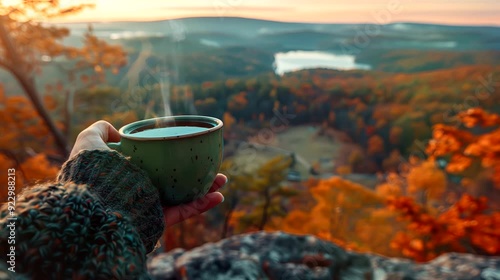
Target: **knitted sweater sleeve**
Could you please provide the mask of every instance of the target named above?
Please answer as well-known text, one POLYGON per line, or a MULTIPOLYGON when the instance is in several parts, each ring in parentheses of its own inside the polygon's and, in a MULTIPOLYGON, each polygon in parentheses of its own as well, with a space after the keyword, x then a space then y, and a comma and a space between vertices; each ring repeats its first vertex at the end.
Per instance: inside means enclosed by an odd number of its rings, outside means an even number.
POLYGON ((95 194, 105 205, 107 209, 121 213, 130 218, 134 226, 139 233, 143 242, 147 252, 151 252, 162 234, 165 226, 163 212, 160 204, 158 191, 152 184, 146 173, 130 162, 124 157, 115 151, 111 151, 94 150, 92 151, 83 151, 68 161, 64 164, 58 177, 58 181, 62 183, 73 182, 77 184, 86 184, 89 191, 95 194))
MULTIPOLYGON (((0 259, 17 278, 24 276, 28 279, 68 279, 72 278, 85 279, 141 279, 148 278, 146 268, 146 253, 153 249, 164 228, 163 215, 156 191, 144 173, 116 152, 104 151, 84 151, 64 164, 56 183, 38 185, 25 189, 17 196, 14 221, 5 204, 0 209, 0 259), (15 227, 15 243, 9 242, 13 227, 15 227), (9 263, 13 258, 7 254, 14 248, 14 262, 9 263)), ((0 268, 0 279, 4 271, 4 266, 0 268)))

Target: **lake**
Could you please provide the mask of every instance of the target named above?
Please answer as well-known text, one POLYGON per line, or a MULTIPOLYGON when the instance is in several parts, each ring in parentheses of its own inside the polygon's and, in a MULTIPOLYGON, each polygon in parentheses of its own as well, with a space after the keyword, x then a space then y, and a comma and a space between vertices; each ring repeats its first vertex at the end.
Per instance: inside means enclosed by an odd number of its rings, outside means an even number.
POLYGON ((316 68, 325 68, 341 70, 345 70, 360 69, 367 70, 371 69, 370 65, 364 64, 359 64, 355 62, 355 56, 349 55, 337 55, 325 52, 317 51, 291 51, 286 53, 282 52, 275 54, 275 60, 276 68, 275 72, 279 75, 298 70, 316 68))

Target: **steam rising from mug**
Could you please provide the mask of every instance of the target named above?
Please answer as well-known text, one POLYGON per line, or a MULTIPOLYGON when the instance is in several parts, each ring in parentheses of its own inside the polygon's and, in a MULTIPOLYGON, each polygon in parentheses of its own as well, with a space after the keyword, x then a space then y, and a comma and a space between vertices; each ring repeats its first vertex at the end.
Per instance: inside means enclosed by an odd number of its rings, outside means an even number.
POLYGON ((137 58, 133 61, 129 71, 124 78, 128 80, 129 96, 124 97, 128 102, 129 106, 136 104, 136 113, 139 113, 138 117, 145 119, 173 115, 172 104, 177 108, 182 108, 182 114, 197 114, 194 104, 193 96, 188 86, 183 85, 183 79, 180 70, 181 57, 180 55, 181 43, 185 38, 186 30, 184 25, 174 20, 170 20, 165 23, 164 30, 156 36, 160 37, 155 43, 154 47, 150 38, 145 38, 142 42, 141 48, 137 58), (161 55, 154 49, 160 47, 161 55))

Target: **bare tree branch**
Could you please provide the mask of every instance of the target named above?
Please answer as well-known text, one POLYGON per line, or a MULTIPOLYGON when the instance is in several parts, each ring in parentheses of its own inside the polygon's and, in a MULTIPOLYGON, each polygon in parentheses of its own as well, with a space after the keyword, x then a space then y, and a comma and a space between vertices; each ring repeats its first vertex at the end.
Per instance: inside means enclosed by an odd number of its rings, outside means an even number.
POLYGON ((3 60, 1 65, 13 75, 28 96, 37 112, 53 136, 58 147, 62 155, 66 157, 69 153, 67 140, 56 126, 53 120, 44 106, 37 89, 34 85, 33 81, 30 77, 26 76, 26 72, 24 68, 25 63, 20 55, 16 50, 9 34, 6 28, 6 21, 5 16, 0 16, 0 39, 5 49, 5 56, 11 60, 11 63, 6 63, 3 60))

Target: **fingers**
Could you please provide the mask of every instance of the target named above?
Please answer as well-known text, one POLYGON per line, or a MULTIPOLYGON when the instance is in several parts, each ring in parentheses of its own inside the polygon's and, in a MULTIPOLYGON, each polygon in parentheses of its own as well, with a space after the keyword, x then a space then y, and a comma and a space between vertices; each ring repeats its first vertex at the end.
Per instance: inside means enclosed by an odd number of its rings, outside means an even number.
POLYGON ((216 206, 220 203, 224 201, 224 197, 221 193, 217 191, 227 183, 227 178, 224 174, 218 173, 208 193, 203 197, 194 201, 189 203, 171 207, 164 208, 164 213, 166 221, 167 226, 173 225, 191 217, 195 216, 207 211, 216 206))
POLYGON ((70 154, 70 159, 77 154, 82 150, 109 149, 106 144, 107 141, 114 142, 120 142, 120 137, 119 133, 110 123, 101 120, 91 125, 80 133, 77 138, 72 150, 70 154))
POLYGON ((108 128, 108 138, 106 142, 120 142, 121 137, 119 132, 111 125, 108 128))
POLYGON ((228 179, 227 178, 224 174, 219 173, 216 177, 213 184, 212 185, 209 191, 209 193, 215 192, 216 191, 222 187, 226 184, 228 179))
POLYGON ((89 130, 93 132, 98 134, 104 142, 119 142, 120 140, 120 134, 109 122, 101 120, 91 125, 88 129, 89 130))
POLYGON ((219 192, 213 192, 208 194, 201 198, 189 203, 176 206, 170 207, 164 209, 165 220, 167 226, 171 226, 184 220, 189 218, 200 214, 214 207, 223 201, 224 199, 223 195, 219 192))

